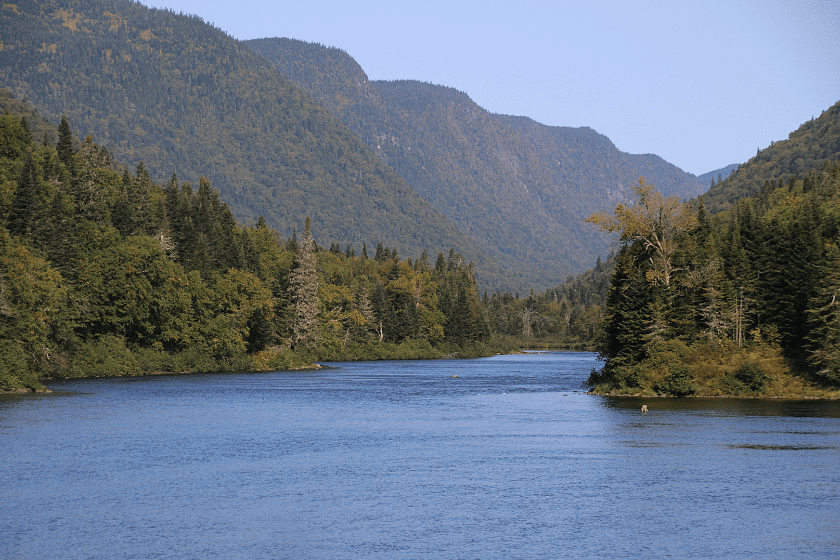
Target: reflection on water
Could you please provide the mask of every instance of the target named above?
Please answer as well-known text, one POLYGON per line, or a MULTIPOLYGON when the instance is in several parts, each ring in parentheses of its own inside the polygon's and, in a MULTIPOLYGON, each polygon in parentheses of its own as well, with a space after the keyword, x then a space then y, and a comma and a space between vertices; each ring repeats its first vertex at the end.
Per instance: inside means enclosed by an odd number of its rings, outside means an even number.
POLYGON ((837 558, 840 542, 840 402, 721 399, 614 398, 585 395, 582 384, 597 361, 593 354, 551 352, 473 360, 333 364, 335 368, 309 372, 181 376, 115 380, 88 380, 54 385, 52 395, 0 398, 0 558, 173 558, 214 556, 228 558, 570 558, 590 557, 837 558))

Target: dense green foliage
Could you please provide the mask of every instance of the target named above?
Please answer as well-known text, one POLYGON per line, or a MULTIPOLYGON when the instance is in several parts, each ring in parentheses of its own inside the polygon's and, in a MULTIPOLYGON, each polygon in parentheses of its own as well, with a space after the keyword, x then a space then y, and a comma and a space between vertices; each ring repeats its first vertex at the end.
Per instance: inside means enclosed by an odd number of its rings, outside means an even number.
MULTIPOLYGON (((694 219, 694 227, 674 235, 671 282, 663 282, 662 263, 653 246, 637 236, 623 235, 606 307, 606 319, 599 348, 606 363, 601 372, 594 372, 590 382, 601 390, 640 391, 685 395, 696 392, 761 394, 769 390, 774 351, 780 350, 788 369, 816 373, 823 382, 840 385, 840 251, 840 162, 825 163, 798 179, 766 183, 756 197, 742 199, 730 210, 709 217, 702 203, 696 209, 686 205, 680 211, 694 219)), ((650 235, 664 236, 662 219, 650 225, 650 235)))
POLYGON ((578 275, 568 277, 565 283, 539 294, 533 292, 526 298, 506 292, 497 292, 486 302, 494 332, 511 337, 519 346, 536 347, 591 348, 598 337, 603 319, 603 309, 610 285, 610 279, 615 263, 612 255, 605 264, 598 258, 594 269, 578 275))
POLYGON ((606 137, 588 128, 548 127, 526 118, 491 114, 474 103, 466 94, 450 88, 414 81, 370 82, 361 67, 346 53, 338 49, 287 39, 256 39, 244 43, 271 61, 277 69, 338 117, 427 200, 485 248, 495 260, 523 276, 496 287, 508 291, 555 286, 557 279, 590 267, 598 255, 609 253, 609 239, 582 221, 589 213, 604 209, 631 194, 630 185, 642 175, 656 182, 665 192, 687 198, 698 195, 707 184, 652 155, 631 155, 619 151, 606 137))
POLYGON ((452 250, 447 260, 441 252, 434 267, 424 251, 415 264, 380 246, 375 257, 354 256, 349 244, 345 251, 318 249, 307 218, 303 240, 283 238, 260 218, 255 227, 241 227, 205 177, 196 189, 174 176, 163 186, 154 183, 141 162, 133 172, 115 165, 109 152, 87 137, 76 150, 66 119, 62 119, 56 144, 33 142, 24 116, 0 114, 0 183, 3 187, 0 211, 0 390, 38 386, 38 380, 48 377, 281 368, 299 366, 319 358, 411 357, 485 353, 490 334, 488 316, 479 296, 472 264, 452 250))
MULTIPOLYGON (((174 173, 194 184, 205 174, 241 224, 253 224, 262 215, 269 226, 287 236, 302 226, 303 216, 310 214, 322 237, 357 246, 379 242, 416 256, 425 248, 435 253, 454 247, 478 265, 484 285, 497 286, 508 275, 451 222, 429 204, 335 117, 312 101, 308 95, 281 76, 268 62, 200 18, 146 7, 131 1, 22 0, 0 6, 0 83, 19 100, 26 100, 54 123, 67 114, 69 125, 83 136, 89 133, 120 162, 144 161, 151 180, 162 184, 174 173)), ((44 137, 37 128, 31 128, 37 143, 44 137)), ((55 142, 55 127, 49 141, 55 142)))

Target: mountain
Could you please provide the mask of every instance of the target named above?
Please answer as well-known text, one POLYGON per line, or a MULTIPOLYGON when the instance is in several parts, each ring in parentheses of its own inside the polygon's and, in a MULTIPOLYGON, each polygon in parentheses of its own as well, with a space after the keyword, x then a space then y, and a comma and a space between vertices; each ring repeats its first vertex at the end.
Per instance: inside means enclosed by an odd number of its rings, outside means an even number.
POLYGON ((713 181, 718 182, 728 177, 734 171, 738 168, 740 164, 731 164, 722 168, 711 171, 698 176, 697 177, 700 182, 708 185, 713 181))
POLYGON ((66 114, 71 128, 83 138, 89 133, 121 162, 132 168, 142 160, 155 182, 168 182, 173 172, 197 186, 200 175, 207 176, 241 223, 252 224, 263 214, 269 226, 288 236, 310 215, 317 238, 323 243, 352 244, 359 252, 363 242, 397 247, 403 255, 417 257, 425 247, 431 255, 454 248, 476 264, 482 284, 492 287, 521 281, 499 274, 500 267, 450 221, 424 200, 337 118, 312 101, 311 97, 279 74, 271 65, 222 31, 195 17, 146 7, 131 1, 22 0, 0 7, 0 84, 56 124, 66 114))
POLYGON ((619 151, 608 138, 589 128, 549 127, 525 117, 491 114, 476 104, 464 93, 447 87, 412 81, 369 81, 364 71, 345 51, 290 39, 273 38, 245 41, 246 45, 266 58, 283 74, 343 121, 422 196, 477 241, 499 262, 526 270, 541 281, 534 286, 554 285, 569 273, 590 269, 597 256, 609 253, 609 239, 584 222, 586 215, 612 207, 632 196, 631 187, 641 176, 667 194, 689 199, 703 192, 706 185, 655 155, 632 155, 619 151))
MULTIPOLYGON (((730 175, 709 190, 703 197, 708 212, 717 212, 729 209, 740 199, 757 193, 764 188, 766 182, 786 181, 797 177, 801 179, 810 172, 819 169, 824 162, 840 160, 840 100, 818 117, 803 124, 795 131, 790 133, 788 139, 774 142, 769 147, 759 151, 754 157, 742 164, 730 175)), ((769 190, 774 186, 767 185, 769 190)))
POLYGON ((241 43, 198 17, 145 7, 129 0, 22 0, 0 5, 0 84, 54 123, 67 114, 71 128, 83 138, 89 133, 122 163, 132 168, 142 160, 155 182, 168 182, 174 172, 195 184, 205 175, 241 223, 252 224, 263 214, 269 226, 288 236, 310 215, 316 237, 323 243, 395 246, 403 256, 418 256, 424 248, 432 255, 453 248, 473 262, 483 288, 509 290, 545 289, 571 274, 591 267, 597 256, 609 253, 608 238, 584 223, 582 217, 628 197, 631 186, 641 175, 667 193, 689 198, 704 189, 694 178, 655 156, 624 154, 595 130, 544 126, 526 118, 489 114, 457 90, 415 82, 370 82, 346 52, 296 42, 268 40, 263 45, 294 46, 300 54, 255 53, 258 43, 241 43), (306 78, 324 89, 302 86, 306 78))

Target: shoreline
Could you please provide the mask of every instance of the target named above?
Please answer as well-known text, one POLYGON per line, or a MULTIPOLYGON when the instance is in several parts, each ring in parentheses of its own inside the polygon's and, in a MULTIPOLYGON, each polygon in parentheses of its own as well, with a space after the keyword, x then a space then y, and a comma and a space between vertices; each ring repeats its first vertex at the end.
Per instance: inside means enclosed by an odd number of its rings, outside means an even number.
POLYGON ((661 394, 649 395, 639 393, 631 394, 612 391, 608 393, 593 391, 588 391, 584 394, 595 396, 617 398, 658 399, 738 399, 761 400, 792 400, 807 401, 816 400, 833 401, 840 400, 840 397, 836 396, 788 395, 771 395, 767 396, 749 395, 724 394, 718 395, 696 395, 678 396, 661 394))

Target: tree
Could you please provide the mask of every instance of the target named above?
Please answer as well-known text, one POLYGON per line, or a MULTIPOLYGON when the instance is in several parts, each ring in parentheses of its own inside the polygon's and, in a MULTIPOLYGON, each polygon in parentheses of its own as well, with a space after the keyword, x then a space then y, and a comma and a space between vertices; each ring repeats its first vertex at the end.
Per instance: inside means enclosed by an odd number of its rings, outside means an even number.
POLYGON ((19 236, 28 236, 32 230, 34 214, 37 210, 38 175, 30 151, 27 156, 15 193, 12 205, 9 231, 13 234, 19 236))
POLYGON ((61 275, 44 260, 0 227, 0 363, 0 388, 8 388, 11 376, 19 379, 29 373, 50 368, 56 353, 56 340, 60 325, 64 320, 64 308, 67 297, 67 289, 61 275))
POLYGON ((666 198, 651 185, 647 184, 641 177, 638 186, 632 187, 639 198, 638 202, 629 207, 619 204, 615 209, 613 215, 602 213, 593 214, 587 218, 588 222, 596 224, 605 232, 621 232, 621 242, 626 244, 641 243, 649 254, 648 258, 652 266, 648 274, 648 280, 670 287, 673 273, 679 269, 674 266, 674 256, 678 248, 680 237, 697 226, 697 217, 688 205, 679 201, 677 197, 666 198))
POLYGON ((810 344, 810 350, 809 363, 817 368, 817 373, 824 376, 835 383, 840 383, 840 250, 836 243, 829 243, 826 248, 827 256, 826 263, 822 271, 823 275, 811 300, 808 311, 810 332, 809 340, 810 344))
POLYGON ((294 314, 292 332, 292 344, 294 348, 310 347, 314 345, 318 338, 318 316, 320 304, 318 296, 318 283, 316 267, 317 263, 314 252, 315 245, 311 230, 311 221, 307 216, 303 240, 298 245, 294 268, 291 272, 289 286, 291 302, 294 308, 294 314))
POLYGON ((73 148, 73 142, 72 133, 66 115, 63 115, 58 129, 58 136, 57 151, 59 160, 63 163, 70 174, 75 176, 75 163, 74 158, 75 152, 73 148))

